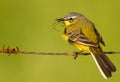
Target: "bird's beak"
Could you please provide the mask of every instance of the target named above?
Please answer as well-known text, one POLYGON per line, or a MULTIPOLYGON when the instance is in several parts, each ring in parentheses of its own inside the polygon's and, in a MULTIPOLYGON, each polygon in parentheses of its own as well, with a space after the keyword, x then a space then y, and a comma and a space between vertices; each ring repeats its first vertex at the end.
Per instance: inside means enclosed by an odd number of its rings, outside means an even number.
POLYGON ((57 21, 55 22, 61 22, 66 20, 63 18, 59 18, 55 20, 57 21))
POLYGON ((53 29, 55 29, 56 31, 60 31, 59 30, 55 28, 58 23, 60 22, 64 22, 65 21, 64 18, 58 18, 58 20, 57 18, 53 24, 52 23, 53 29))

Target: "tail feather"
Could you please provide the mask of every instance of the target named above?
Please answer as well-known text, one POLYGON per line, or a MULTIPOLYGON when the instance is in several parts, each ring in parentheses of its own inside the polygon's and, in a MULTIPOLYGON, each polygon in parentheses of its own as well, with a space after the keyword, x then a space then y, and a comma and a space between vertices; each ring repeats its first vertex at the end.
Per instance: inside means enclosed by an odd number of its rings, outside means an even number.
POLYGON ((92 47, 89 49, 93 58, 94 59, 97 66, 99 70, 105 79, 106 79, 112 76, 112 72, 115 72, 116 70, 115 66, 113 64, 105 54, 98 46, 98 48, 94 47, 92 47))

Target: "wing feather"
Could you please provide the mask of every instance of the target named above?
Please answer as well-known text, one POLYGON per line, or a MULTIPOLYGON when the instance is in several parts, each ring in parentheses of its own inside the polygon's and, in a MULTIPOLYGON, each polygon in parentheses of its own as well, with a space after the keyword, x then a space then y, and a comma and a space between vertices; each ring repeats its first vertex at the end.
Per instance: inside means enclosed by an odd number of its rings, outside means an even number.
POLYGON ((73 32, 69 34, 69 40, 68 41, 77 43, 82 44, 88 46, 98 47, 98 44, 97 44, 92 41, 81 32, 79 33, 78 33, 73 32))

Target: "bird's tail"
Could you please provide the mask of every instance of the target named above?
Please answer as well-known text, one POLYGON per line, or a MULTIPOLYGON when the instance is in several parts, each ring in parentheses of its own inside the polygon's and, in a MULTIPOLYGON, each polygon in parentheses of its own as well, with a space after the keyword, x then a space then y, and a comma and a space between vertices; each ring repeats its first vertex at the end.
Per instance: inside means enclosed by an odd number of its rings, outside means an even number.
POLYGON ((101 49, 102 48, 97 47, 99 48, 94 47, 90 47, 90 49, 89 49, 92 56, 99 70, 104 78, 106 79, 112 76, 112 72, 115 72, 116 70, 115 66, 113 64, 105 54, 101 49))

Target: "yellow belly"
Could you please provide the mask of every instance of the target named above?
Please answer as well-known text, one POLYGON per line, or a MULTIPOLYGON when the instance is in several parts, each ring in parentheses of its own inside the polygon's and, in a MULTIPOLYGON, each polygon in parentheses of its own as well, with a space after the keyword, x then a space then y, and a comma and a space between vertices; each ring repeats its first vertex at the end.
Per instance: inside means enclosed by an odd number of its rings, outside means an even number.
POLYGON ((89 46, 81 45, 83 44, 73 43, 73 45, 77 48, 82 51, 89 51, 89 46))
MULTIPOLYGON (((80 44, 76 43, 72 43, 73 47, 74 46, 81 51, 89 51, 89 46, 87 46, 80 44)), ((64 34, 63 33, 63 38, 66 40, 68 40, 68 36, 64 34)))

